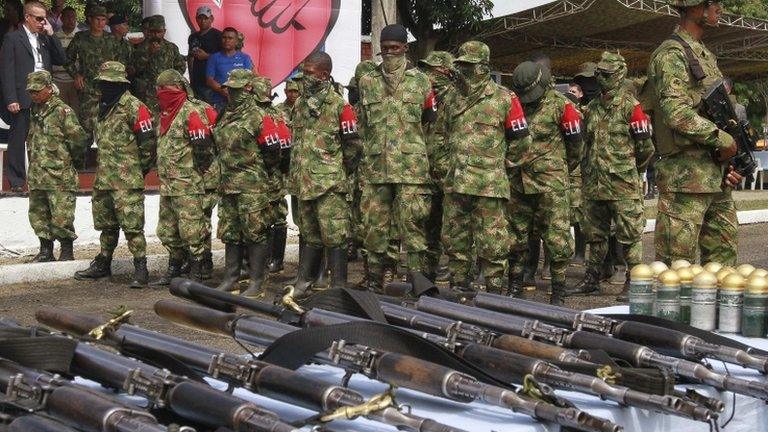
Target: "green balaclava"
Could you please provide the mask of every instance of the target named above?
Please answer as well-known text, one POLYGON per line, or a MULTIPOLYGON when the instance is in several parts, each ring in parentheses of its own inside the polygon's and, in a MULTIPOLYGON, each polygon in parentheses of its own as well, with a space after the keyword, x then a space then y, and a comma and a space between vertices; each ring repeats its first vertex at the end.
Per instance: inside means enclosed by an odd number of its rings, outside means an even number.
POLYGON ((620 54, 608 52, 604 52, 597 67, 597 80, 604 94, 612 94, 624 84, 627 72, 627 68, 625 60, 620 54))
POLYGON ((459 48, 457 57, 454 64, 458 72, 457 77, 457 81, 459 89, 464 95, 469 96, 477 95, 486 86, 490 76, 489 59, 490 61, 490 48, 485 44, 478 41, 470 41, 465 43, 459 48))
POLYGON ((252 71, 245 69, 234 69, 229 73, 228 80, 223 85, 228 88, 229 96, 228 108, 236 108, 248 100, 250 93, 245 91, 245 87, 252 84, 250 83, 254 76, 252 71))
POLYGON ((425 58, 419 61, 419 64, 430 79, 439 99, 453 85, 451 77, 437 70, 437 68, 443 68, 454 72, 454 58, 450 53, 443 51, 434 51, 425 58))

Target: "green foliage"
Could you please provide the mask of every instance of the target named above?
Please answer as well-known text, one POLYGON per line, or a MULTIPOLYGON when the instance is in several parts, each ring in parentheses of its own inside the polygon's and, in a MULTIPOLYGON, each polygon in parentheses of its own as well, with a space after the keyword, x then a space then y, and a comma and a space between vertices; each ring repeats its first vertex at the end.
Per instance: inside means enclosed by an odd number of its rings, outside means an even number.
POLYGON ((726 0, 721 2, 728 12, 749 17, 765 19, 768 18, 768 2, 765 0, 726 0))
POLYGON ((124 15, 128 21, 129 25, 132 30, 139 30, 142 18, 142 2, 139 0, 116 0, 112 1, 103 2, 109 12, 111 12, 124 15))

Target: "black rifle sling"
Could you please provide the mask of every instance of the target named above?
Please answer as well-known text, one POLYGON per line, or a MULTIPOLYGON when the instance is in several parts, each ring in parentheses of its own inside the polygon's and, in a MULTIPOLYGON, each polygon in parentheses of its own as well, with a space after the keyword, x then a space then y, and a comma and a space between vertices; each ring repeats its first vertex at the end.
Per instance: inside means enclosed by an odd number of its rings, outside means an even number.
POLYGON ((649 324, 678 331, 701 339, 708 343, 719 345, 741 350, 748 351, 753 354, 764 356, 768 356, 768 352, 720 335, 707 331, 696 328, 686 324, 657 317, 642 315, 603 314, 602 316, 618 320, 631 321, 649 324))
POLYGON ((61 337, 41 335, 34 329, 26 328, 10 328, 6 327, 0 329, 0 357, 10 360, 32 369, 40 369, 55 373, 70 374, 70 367, 78 341, 61 337))
POLYGON ((513 385, 499 380, 448 350, 409 331, 391 325, 374 322, 351 322, 327 326, 302 329, 286 334, 273 342, 259 358, 264 361, 294 370, 309 362, 315 355, 328 349, 334 341, 343 340, 348 343, 359 344, 384 351, 407 355, 444 366, 472 376, 485 383, 515 390, 513 385))
POLYGON ((674 40, 674 41, 679 43, 683 48, 685 52, 688 64, 689 71, 692 77, 698 82, 702 81, 707 76, 703 69, 698 59, 693 52, 690 44, 677 34, 672 34, 668 39, 674 40))
POLYGON ((299 302, 301 306, 310 309, 316 308, 325 310, 364 318, 381 323, 387 323, 386 319, 375 294, 369 292, 349 289, 329 289, 317 293, 299 302))
POLYGON ((186 377, 194 381, 208 385, 204 378, 194 370, 174 356, 148 347, 124 341, 121 341, 116 344, 118 349, 121 354, 132 358, 160 369, 166 369, 173 374, 186 377))

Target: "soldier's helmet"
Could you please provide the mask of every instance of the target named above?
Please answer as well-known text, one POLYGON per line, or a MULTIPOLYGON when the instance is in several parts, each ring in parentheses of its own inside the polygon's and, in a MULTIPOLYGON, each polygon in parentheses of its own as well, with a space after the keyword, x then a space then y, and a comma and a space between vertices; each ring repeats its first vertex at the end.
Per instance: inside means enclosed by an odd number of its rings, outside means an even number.
POLYGON ((92 4, 86 8, 86 16, 89 17, 102 16, 106 17, 107 15, 107 10, 105 6, 96 4, 92 4))
POLYGON ((174 69, 167 69, 160 73, 156 81, 156 86, 176 85, 183 88, 187 93, 189 95, 193 94, 189 81, 180 73, 174 69))
POLYGON ((489 64, 490 58, 490 48, 485 43, 478 41, 468 41, 461 45, 458 51, 457 56, 454 62, 457 63, 489 64))
POLYGON ((451 69, 453 68, 454 56, 448 52, 444 51, 432 51, 426 58, 419 60, 419 65, 423 66, 440 67, 451 69))
POLYGON ((42 70, 43 71, 38 71, 28 74, 27 80, 26 91, 39 91, 51 85, 52 85, 52 76, 48 71, 42 70))
POLYGON ((513 72, 512 77, 512 86, 514 91, 518 96, 521 102, 525 104, 534 102, 540 99, 549 87, 551 80, 551 74, 549 69, 529 60, 518 65, 513 72))
POLYGON ((250 82, 252 88, 251 92, 254 94, 256 101, 264 103, 268 103, 272 102, 272 96, 271 92, 272 88, 272 84, 270 79, 264 76, 254 75, 250 82))
POLYGON ((675 7, 687 7, 696 6, 702 3, 706 0, 668 0, 667 3, 672 6, 675 7))
POLYGON ((253 72, 250 70, 239 68, 231 70, 226 81, 223 85, 230 88, 242 88, 250 84, 254 76, 253 72))
POLYGON ((121 63, 117 61, 108 61, 101 64, 95 80, 114 82, 131 83, 127 78, 125 66, 121 63))
POLYGON ((626 68, 626 62, 623 56, 617 53, 616 53, 606 51, 602 53, 600 62, 597 65, 597 70, 605 72, 612 74, 620 71, 626 68))

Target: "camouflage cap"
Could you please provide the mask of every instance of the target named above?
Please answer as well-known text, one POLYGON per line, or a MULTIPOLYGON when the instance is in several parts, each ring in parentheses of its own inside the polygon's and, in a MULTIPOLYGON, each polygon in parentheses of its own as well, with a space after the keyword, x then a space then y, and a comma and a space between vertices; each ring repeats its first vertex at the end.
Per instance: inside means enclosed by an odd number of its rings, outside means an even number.
POLYGON ((95 80, 115 82, 131 83, 127 78, 125 65, 117 61, 108 61, 103 63, 102 63, 96 76, 95 80))
POLYGON ((677 7, 687 7, 696 6, 702 3, 706 0, 668 0, 667 2, 670 6, 677 7))
POLYGON ((606 51, 607 52, 603 52, 600 62, 597 65, 597 70, 606 72, 610 73, 614 73, 626 67, 626 63, 624 58, 619 54, 606 51))
POLYGON ((151 30, 162 30, 166 28, 165 18, 161 15, 153 15, 150 19, 148 23, 148 28, 151 30))
POLYGON ((102 16, 106 17, 107 15, 107 8, 101 5, 91 5, 91 6, 87 8, 87 16, 90 17, 98 16, 102 16))
POLYGON ((43 70, 30 73, 27 77, 26 91, 39 91, 52 84, 52 75, 47 71, 43 70))
POLYGON ((272 84, 270 79, 266 77, 257 75, 253 75, 250 81, 252 88, 251 92, 253 93, 255 97, 258 102, 267 103, 272 101, 272 96, 271 92, 272 88, 272 84))
POLYGON ((451 69, 453 68, 454 56, 448 52, 444 51, 432 51, 426 58, 419 60, 419 64, 423 66, 442 67, 451 69))
POLYGON ((299 91, 299 86, 297 81, 294 78, 288 79, 285 84, 285 91, 299 91))
POLYGON ((593 62, 584 62, 579 67, 579 71, 573 77, 581 77, 590 78, 594 77, 597 69, 597 64, 593 62))
POLYGON ((227 81, 222 85, 230 88, 242 88, 250 84, 254 76, 253 72, 247 69, 237 68, 230 71, 227 81))
POLYGON ((517 66, 513 72, 512 77, 512 87, 522 103, 530 103, 539 100, 544 94, 551 82, 551 73, 548 69, 535 62, 527 61, 517 66))
POLYGON ((173 69, 167 69, 160 73, 157 78, 156 83, 157 86, 161 86, 174 85, 184 86, 187 82, 186 78, 182 75, 177 70, 173 69))
POLYGON ((485 43, 478 41, 468 41, 461 45, 456 58, 453 62, 477 63, 488 64, 490 60, 490 49, 485 43))

